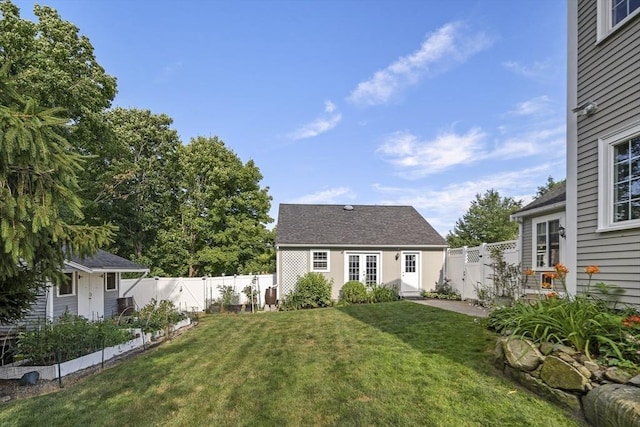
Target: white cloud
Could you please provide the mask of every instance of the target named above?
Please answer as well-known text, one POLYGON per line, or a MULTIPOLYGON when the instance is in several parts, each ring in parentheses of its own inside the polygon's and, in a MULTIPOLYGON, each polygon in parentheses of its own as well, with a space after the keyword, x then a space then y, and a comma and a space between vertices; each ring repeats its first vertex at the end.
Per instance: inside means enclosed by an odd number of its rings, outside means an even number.
POLYGON ((456 165, 474 162, 478 156, 485 157, 483 140, 486 135, 478 128, 473 128, 466 133, 459 135, 453 132, 446 132, 439 135, 432 141, 421 141, 414 135, 408 132, 397 132, 391 135, 377 150, 390 163, 405 170, 402 174, 409 178, 415 178, 437 173, 456 165))
POLYGON ((548 61, 541 62, 537 61, 530 65, 526 65, 515 61, 507 61, 502 64, 506 69, 516 74, 527 78, 538 79, 546 76, 550 72, 551 66, 550 62, 548 61))
POLYGON ((487 157, 493 159, 509 159, 526 157, 544 153, 550 158, 565 157, 566 129, 564 125, 560 125, 544 129, 539 129, 521 134, 507 139, 497 144, 487 157))
POLYGON ((511 111, 510 114, 521 116, 537 116, 546 114, 554 112, 551 106, 551 99, 546 95, 544 96, 536 97, 526 101, 517 104, 515 110, 511 111))
POLYGON ((288 134, 288 137, 293 140, 300 140, 315 137, 332 129, 335 128, 342 118, 342 114, 338 113, 333 114, 336 110, 335 104, 330 101, 325 101, 325 106, 324 111, 331 116, 318 118, 307 124, 303 125, 296 130, 288 134))
POLYGON ((378 71, 369 79, 359 83, 347 98, 349 102, 360 105, 379 105, 388 101, 401 89, 406 86, 417 83, 423 75, 429 71, 432 66, 444 66, 453 62, 461 63, 471 56, 482 50, 486 49, 491 43, 484 33, 466 34, 464 26, 459 21, 445 25, 427 37, 418 50, 407 56, 401 57, 384 69, 378 71))
POLYGON ((516 200, 523 200, 524 204, 529 203, 538 186, 542 185, 553 169, 558 165, 554 163, 548 162, 533 167, 485 176, 475 180, 469 180, 451 184, 439 189, 435 189, 428 187, 417 188, 413 186, 405 188, 401 187, 388 187, 377 184, 373 186, 376 191, 382 198, 378 204, 410 205, 418 209, 434 228, 444 236, 455 226, 456 221, 464 215, 477 194, 484 194, 487 190, 494 189, 500 193, 501 197, 512 197, 516 200))
POLYGON ((329 114, 333 113, 336 109, 336 107, 334 103, 328 100, 326 101, 325 102, 325 112, 329 114))
POLYGON ((329 204, 340 203, 346 199, 353 199, 356 197, 352 190, 347 187, 337 187, 302 196, 291 201, 291 203, 310 204, 329 204))

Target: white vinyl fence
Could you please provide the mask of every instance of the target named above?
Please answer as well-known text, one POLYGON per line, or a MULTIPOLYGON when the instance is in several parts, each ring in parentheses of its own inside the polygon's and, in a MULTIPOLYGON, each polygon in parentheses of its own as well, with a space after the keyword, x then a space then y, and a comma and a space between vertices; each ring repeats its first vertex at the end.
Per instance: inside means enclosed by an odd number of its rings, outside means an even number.
POLYGON ((493 271, 492 267, 491 250, 496 249, 503 250, 504 260, 510 264, 519 264, 519 258, 520 248, 517 240, 514 240, 480 245, 476 247, 467 247, 448 249, 446 258, 445 275, 450 281, 451 286, 459 291, 463 300, 468 299, 476 299, 475 285, 483 284, 489 287, 493 285, 492 275, 493 271))
POLYGON ((266 274, 264 275, 243 275, 214 277, 178 278, 153 277, 140 279, 122 279, 120 285, 120 298, 133 297, 136 308, 142 307, 153 299, 157 301, 164 300, 171 300, 177 308, 184 311, 203 311, 213 302, 221 296, 219 286, 232 286, 235 292, 239 294, 241 304, 248 301, 242 290, 247 286, 253 286, 258 293, 258 306, 264 305, 264 296, 266 288, 274 286, 275 280, 275 274, 266 274))

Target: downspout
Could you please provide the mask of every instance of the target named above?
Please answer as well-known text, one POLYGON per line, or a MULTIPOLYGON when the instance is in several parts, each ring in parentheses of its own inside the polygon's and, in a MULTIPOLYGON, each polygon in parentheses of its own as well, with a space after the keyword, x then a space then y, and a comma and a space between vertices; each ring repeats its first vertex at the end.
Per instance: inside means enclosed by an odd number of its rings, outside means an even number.
POLYGON ((133 283, 122 295, 122 297, 126 297, 126 296, 133 288, 139 284, 141 280, 145 278, 149 273, 148 271, 146 272, 133 283))

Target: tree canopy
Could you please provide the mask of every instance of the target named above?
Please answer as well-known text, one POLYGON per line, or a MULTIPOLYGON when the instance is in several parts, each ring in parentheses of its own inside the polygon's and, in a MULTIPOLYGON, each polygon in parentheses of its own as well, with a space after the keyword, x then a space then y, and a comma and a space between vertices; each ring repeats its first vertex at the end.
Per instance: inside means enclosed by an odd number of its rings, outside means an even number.
POLYGON ((457 220, 453 231, 448 234, 446 238, 450 247, 476 246, 482 243, 491 243, 515 239, 518 234, 518 225, 510 220, 510 215, 522 207, 522 201, 517 201, 510 197, 501 197, 496 189, 487 190, 484 195, 477 194, 470 207, 463 217, 457 220))
POLYGON ((546 183, 542 186, 537 187, 537 192, 534 198, 537 199, 546 194, 550 191, 554 189, 565 182, 565 179, 559 181, 555 181, 553 177, 549 176, 546 183))

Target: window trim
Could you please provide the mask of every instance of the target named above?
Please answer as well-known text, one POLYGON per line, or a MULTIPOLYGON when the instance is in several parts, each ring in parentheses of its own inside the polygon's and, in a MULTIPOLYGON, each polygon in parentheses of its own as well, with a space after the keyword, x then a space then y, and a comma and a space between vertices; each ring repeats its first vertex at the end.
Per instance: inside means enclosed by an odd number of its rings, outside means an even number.
POLYGON ((596 44, 600 43, 625 25, 627 22, 640 13, 640 8, 636 9, 614 26, 612 23, 612 0, 598 0, 597 7, 597 39, 596 44))
POLYGON ((72 292, 70 293, 61 294, 60 291, 60 285, 56 286, 56 296, 59 298, 71 297, 76 295, 77 287, 77 273, 75 272, 64 272, 65 276, 67 275, 71 275, 71 280, 72 292))
MULTIPOLYGON (((545 272, 554 270, 554 266, 552 265, 545 267, 537 267, 537 225, 541 223, 549 223, 547 222, 558 220, 561 227, 566 227, 566 216, 564 212, 557 212, 551 214, 535 217, 531 219, 531 267, 536 271, 545 272)), ((564 264, 565 260, 565 239, 560 235, 559 246, 559 250, 558 259, 560 264, 564 264)))
POLYGON ((105 292, 111 292, 118 291, 119 289, 120 275, 116 272, 105 272, 104 274, 103 272, 104 278, 104 288, 105 292), (115 288, 111 289, 108 288, 108 275, 112 273, 115 277, 115 288))
POLYGON ((330 272, 330 250, 328 249, 314 249, 310 250, 310 271, 315 272, 327 273, 330 272), (326 269, 321 269, 315 268, 314 263, 314 254, 317 253, 321 253, 321 251, 325 253, 327 258, 326 260, 327 264, 326 269))
POLYGON ((614 171, 613 164, 613 151, 615 145, 629 139, 640 136, 640 120, 613 132, 609 133, 598 140, 598 206, 597 233, 636 228, 640 228, 640 219, 636 219, 618 222, 613 222, 613 214, 614 194, 613 185, 614 179, 613 175, 614 171))

